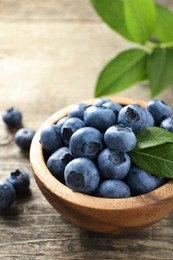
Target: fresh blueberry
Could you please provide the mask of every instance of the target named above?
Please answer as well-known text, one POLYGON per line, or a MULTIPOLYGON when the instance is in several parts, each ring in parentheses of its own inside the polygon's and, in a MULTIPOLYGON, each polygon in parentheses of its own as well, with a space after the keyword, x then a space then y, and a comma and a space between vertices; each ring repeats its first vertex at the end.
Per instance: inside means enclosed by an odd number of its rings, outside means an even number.
POLYGON ((113 110, 114 114, 115 113, 117 119, 117 117, 119 112, 122 108, 123 107, 119 104, 115 102, 110 101, 105 103, 101 106, 103 106, 106 107, 112 110, 113 110))
POLYGON ((173 133, 173 116, 172 116, 170 117, 169 117, 163 120, 160 125, 161 128, 168 130, 168 131, 173 133))
POLYGON ((73 158, 68 147, 61 147, 52 154, 49 158, 47 162, 47 166, 48 168, 55 178, 59 179, 58 180, 63 182, 64 180, 64 170, 66 166, 73 158))
POLYGON ((0 185, 0 212, 6 209, 11 206, 14 201, 15 201, 16 197, 16 193, 11 183, 10 183, 6 181, 5 182, 1 182, 0 185))
POLYGON ((126 198, 131 197, 131 193, 129 188, 128 185, 123 182, 124 181, 111 179, 109 180, 103 181, 99 186, 96 193, 98 197, 109 198, 126 198))
POLYGON ((84 118, 84 113, 87 107, 88 109, 89 105, 84 103, 80 103, 75 105, 74 105, 70 112, 69 111, 68 117, 76 117, 81 119, 82 121, 84 118))
POLYGON ((159 99, 155 99, 150 101, 149 101, 146 108, 147 108, 147 109, 152 115, 155 121, 156 126, 157 125, 161 125, 159 124, 165 119, 171 116, 172 114, 172 110, 170 106, 169 106, 163 101, 159 99))
POLYGON ((95 101, 94 105, 99 106, 101 106, 105 103, 109 102, 110 100, 107 98, 102 97, 104 98, 99 98, 95 101))
POLYGON ((61 128, 68 118, 68 116, 66 116, 64 117, 59 120, 58 121, 56 124, 57 127, 61 129, 61 128))
POLYGON ((98 165, 100 174, 104 176, 107 179, 123 179, 127 174, 130 168, 131 162, 130 158, 127 153, 123 153, 118 151, 114 151, 107 148, 101 152, 98 157, 98 165))
POLYGON ((135 166, 132 166, 130 170, 126 176, 124 180, 130 188, 132 195, 136 196, 139 195, 144 194, 148 192, 152 191, 156 189, 165 183, 165 179, 161 177, 154 176, 139 168, 135 166))
POLYGON ((55 125, 48 125, 41 131, 40 138, 40 142, 44 150, 50 154, 54 152, 56 150, 62 146, 63 146, 63 142, 61 136, 61 129, 55 125))
POLYGON ((86 158, 77 158, 68 163, 65 169, 65 171, 64 176, 66 185, 74 191, 75 191, 87 194, 91 194, 97 189, 99 182, 100 179, 98 170, 93 162, 86 158))
POLYGON ((33 129, 27 128, 22 128, 18 130, 15 135, 15 141, 18 146, 23 150, 29 150, 30 148, 31 143, 33 138, 35 134, 35 131, 33 129))
POLYGON ((126 152, 130 151, 135 147, 137 140, 135 135, 131 128, 121 124, 113 126, 112 126, 106 130, 105 134, 104 135, 104 140, 108 148, 112 149, 113 150, 118 150, 122 152, 126 152))
POLYGON ((115 124, 116 122, 116 117, 113 111, 110 109, 106 107, 100 106, 90 106, 85 110, 84 117, 85 124, 88 126, 93 127, 101 131, 104 131, 109 127, 115 124))
POLYGON ((85 126, 85 125, 84 121, 78 118, 72 117, 68 119, 67 119, 63 125, 61 129, 61 135, 63 140, 66 146, 67 145, 68 147, 70 139, 73 133, 77 130, 85 126))
POLYGON ((16 170, 12 172, 11 171, 10 177, 6 180, 12 184, 15 190, 17 195, 22 195, 27 192, 29 188, 30 182, 29 174, 26 171, 17 169, 18 170, 16 170))
POLYGON ((147 118, 145 126, 145 128, 150 127, 155 125, 155 122, 153 117, 151 113, 146 109, 145 108, 146 115, 147 113, 147 118))
POLYGON ((6 110, 3 114, 3 120, 6 124, 8 127, 13 128, 20 126, 22 119, 22 114, 18 109, 14 108, 10 108, 6 110))
POLYGON ((78 157, 85 157, 92 160, 92 159, 96 158, 103 148, 103 136, 97 129, 90 127, 83 127, 85 128, 78 129, 72 136, 70 140, 70 145, 69 143, 70 150, 72 154, 75 158, 78 157))
POLYGON ((147 113, 146 113, 144 108, 139 105, 135 104, 131 104, 122 108, 119 113, 118 118, 118 122, 119 124, 123 124, 129 127, 131 127, 133 132, 136 133, 140 132, 141 131, 146 127, 147 123, 147 113))

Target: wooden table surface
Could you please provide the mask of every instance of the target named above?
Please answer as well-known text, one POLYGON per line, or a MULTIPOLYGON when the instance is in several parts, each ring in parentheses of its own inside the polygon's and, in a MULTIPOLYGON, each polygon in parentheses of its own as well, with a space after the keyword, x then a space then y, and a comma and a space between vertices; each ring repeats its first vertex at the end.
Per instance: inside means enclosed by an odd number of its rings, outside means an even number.
MULTIPOLYGON (((4 1, 0 0, 0 113, 11 106, 18 107, 23 113, 23 123, 25 127, 30 127, 36 130, 45 119, 54 112, 67 105, 84 99, 93 97, 95 81, 100 70, 107 61, 121 51, 133 45, 127 42, 105 25, 95 13, 87 1, 81 0, 43 0, 31 0, 27 1, 19 0, 12 0, 4 1)), ((30 193, 15 202, 12 207, 0 216, 0 259, 80 259, 138 259, 173 259, 173 212, 152 226, 134 234, 119 236, 93 233, 82 230, 65 221, 48 203, 39 190, 33 177, 28 154, 21 152, 14 142, 14 132, 8 131, 1 119, 0 126, 0 180, 6 178, 13 169, 22 168, 29 170, 31 180, 30 193)), ((150 100, 149 89, 145 86, 136 86, 117 94, 119 96, 131 97, 150 100)), ((173 89, 171 88, 158 96, 173 106, 173 89)), ((173 8, 172 1, 159 1, 166 4, 173 8)))

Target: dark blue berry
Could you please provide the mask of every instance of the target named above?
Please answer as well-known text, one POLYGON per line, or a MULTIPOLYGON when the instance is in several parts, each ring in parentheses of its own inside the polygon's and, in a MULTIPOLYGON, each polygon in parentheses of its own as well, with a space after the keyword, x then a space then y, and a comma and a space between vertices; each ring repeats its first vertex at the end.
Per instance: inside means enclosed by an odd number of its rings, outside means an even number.
POLYGON ((135 104, 131 104, 122 108, 119 113, 118 118, 118 122, 119 124, 123 124, 129 127, 131 127, 133 132, 136 133, 140 132, 141 131, 146 127, 147 123, 147 114, 144 108, 139 105, 135 104))
POLYGON ((15 141, 18 146, 23 150, 29 150, 30 148, 31 143, 33 138, 35 134, 35 131, 33 129, 27 128, 22 128, 18 130, 15 135, 15 141))
POLYGON ((15 189, 14 189, 12 184, 6 181, 5 182, 1 182, 0 185, 0 212, 10 207, 15 200, 16 198, 16 194, 15 189))
POLYGON ((95 128, 101 131, 104 131, 109 127, 115 124, 116 122, 116 117, 113 111, 110 109, 106 107, 100 106, 89 106, 85 111, 84 115, 84 119, 86 126, 94 127, 95 128))
POLYGON ((146 108, 147 108, 147 109, 152 115, 155 121, 155 124, 159 126, 162 121, 167 118, 171 116, 172 114, 172 110, 170 106, 169 106, 163 101, 159 99, 156 99, 149 101, 146 108))
POLYGON ((61 147, 52 154, 49 158, 47 162, 47 166, 50 171, 53 175, 55 177, 59 180, 62 181, 64 181, 64 170, 66 166, 73 158, 68 147, 61 147))
POLYGON ((129 187, 133 196, 144 194, 148 192, 152 191, 156 189, 165 183, 165 179, 161 177, 154 176, 139 168, 135 166, 132 166, 130 170, 124 179, 127 184, 129 187))
POLYGON ((92 159, 96 158, 103 148, 103 136, 97 129, 90 127, 83 127, 85 128, 78 129, 72 136, 70 140, 70 145, 69 143, 70 150, 72 154, 75 158, 78 157, 85 157, 92 160, 92 159))
POLYGON ((82 121, 84 118, 84 113, 87 107, 88 109, 89 105, 84 103, 80 103, 75 105, 74 105, 70 112, 69 111, 68 117, 76 117, 81 119, 82 121))
POLYGON ((65 171, 64 176, 66 185, 74 191, 75 191, 87 194, 92 194, 97 188, 100 180, 99 173, 94 163, 88 159, 86 158, 77 158, 68 163, 65 169, 65 171))
POLYGON ((10 108, 6 110, 3 114, 3 120, 6 124, 8 127, 13 128, 20 126, 22 119, 22 114, 18 109, 14 108, 10 108))
POLYGON ((96 99, 96 102, 95 100, 94 105, 98 106, 102 106, 105 102, 106 103, 110 101, 108 98, 103 98, 105 97, 96 99))
POLYGON ((97 191, 96 195, 99 197, 108 198, 126 198, 131 197, 131 193, 129 188, 127 184, 120 180, 114 180, 110 179, 110 180, 103 181, 99 186, 97 190, 97 191))
POLYGON ((59 120, 58 121, 56 124, 57 127, 61 129, 61 128, 68 118, 68 116, 66 116, 64 117, 59 120))
POLYGON ((12 184, 15 190, 17 195, 22 195, 27 192, 29 188, 30 182, 29 174, 26 171, 17 169, 18 170, 16 170, 12 172, 11 172, 10 176, 7 180, 8 182, 12 184))
POLYGON ((172 116, 170 117, 169 117, 163 120, 160 125, 161 128, 168 130, 168 131, 173 133, 173 116, 172 116))
POLYGON ((100 174, 104 176, 107 179, 123 179, 127 174, 130 168, 131 162, 130 158, 128 155, 128 154, 117 151, 114 151, 107 148, 100 153, 98 159, 98 165, 100 174))
POLYGON ((117 117, 119 112, 122 108, 123 107, 119 104, 118 103, 109 101, 109 102, 104 103, 102 106, 106 107, 112 110, 113 110, 114 114, 115 113, 117 119, 117 117))
POLYGON ((70 139, 73 133, 77 130, 85 126, 85 125, 84 121, 78 118, 72 117, 68 119, 67 119, 61 128, 61 135, 64 142, 67 147, 69 144, 70 139))
POLYGON ((63 145, 63 142, 61 136, 61 129, 56 125, 48 125, 41 131, 40 138, 40 142, 43 148, 46 152, 50 154, 52 153, 63 145))
POLYGON ((136 137, 131 128, 121 124, 113 126, 112 126, 106 130, 105 134, 104 135, 104 140, 106 144, 108 147, 109 148, 113 150, 118 150, 122 152, 127 152, 132 150, 135 146, 137 141, 136 137))

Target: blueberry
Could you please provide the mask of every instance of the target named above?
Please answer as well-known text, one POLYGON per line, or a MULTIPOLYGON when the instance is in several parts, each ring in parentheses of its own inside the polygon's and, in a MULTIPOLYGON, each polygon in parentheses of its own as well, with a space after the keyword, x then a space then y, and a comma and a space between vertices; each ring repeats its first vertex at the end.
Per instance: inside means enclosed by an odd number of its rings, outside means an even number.
POLYGON ((147 113, 147 118, 145 126, 145 128, 150 127, 155 125, 155 122, 153 117, 151 113, 146 109, 145 108, 146 115, 147 113))
POLYGON ((93 159, 97 157, 100 152, 102 151, 103 147, 103 136, 97 129, 90 127, 83 127, 85 128, 78 129, 71 137, 69 146, 72 154, 75 158, 78 157, 85 157, 89 159, 93 159))
POLYGON ((74 105, 70 112, 68 113, 68 117, 76 117, 81 119, 82 121, 84 118, 84 113, 87 107, 88 109, 89 105, 84 103, 80 103, 75 105, 74 105))
POLYGON ((63 125, 61 129, 61 135, 63 140, 66 146, 67 145, 68 147, 70 139, 73 133, 80 128, 84 127, 85 125, 84 121, 78 118, 72 117, 68 119, 67 119, 63 125))
POLYGON ((95 101, 94 105, 99 106, 101 106, 105 103, 109 102, 110 100, 107 98, 102 97, 104 98, 99 98, 95 101))
POLYGON ((131 128, 121 124, 113 126, 112 126, 106 130, 105 134, 104 135, 104 140, 108 148, 112 149, 113 150, 118 150, 122 152, 127 152, 132 150, 135 146, 137 141, 136 137, 131 128))
POLYGON ((115 151, 111 150, 107 148, 101 152, 98 157, 98 165, 100 174, 104 176, 107 179, 123 179, 127 174, 130 168, 131 162, 130 158, 128 155, 128 154, 117 151, 115 151))
POLYGON ((47 166, 50 171, 53 175, 54 177, 63 182, 64 180, 64 170, 66 166, 73 158, 68 147, 61 147, 52 154, 49 158, 47 162, 47 166))
POLYGON ((133 196, 144 194, 151 191, 156 189, 165 183, 165 179, 161 177, 154 176, 139 168, 135 166, 132 166, 130 170, 126 176, 124 180, 130 188, 132 195, 135 195, 133 196))
POLYGON ((141 131, 146 127, 147 123, 147 113, 146 113, 144 108, 139 105, 135 104, 131 104, 122 108, 119 113, 118 118, 118 122, 119 124, 123 124, 129 127, 131 127, 133 132, 137 133, 141 131))
POLYGON ((15 201, 16 197, 16 193, 11 183, 10 183, 6 181, 5 182, 1 182, 0 185, 0 212, 6 209, 11 206, 14 201, 15 201))
POLYGON ((111 179, 109 180, 103 181, 99 186, 96 193, 98 197, 109 198, 126 198, 131 197, 131 193, 129 188, 127 184, 120 180, 115 180, 111 179))
POLYGON ((86 158, 77 158, 68 163, 65 169, 65 171, 64 176, 66 185, 74 191, 75 191, 87 194, 91 194, 97 189, 99 182, 100 179, 98 170, 93 162, 86 158))
POLYGON ((119 112, 122 108, 123 107, 119 104, 118 103, 109 101, 109 102, 104 103, 104 104, 101 106, 106 107, 112 110, 113 110, 114 114, 115 113, 117 119, 117 117, 119 112))
POLYGON ((61 136, 61 129, 55 125, 48 125, 41 131, 40 138, 40 142, 44 150, 50 154, 52 153, 63 145, 63 142, 61 136))
POLYGON ((168 130, 168 131, 173 133, 173 116, 172 116, 170 117, 169 117, 163 120, 160 125, 161 128, 168 130))
POLYGON ((28 191, 30 183, 29 175, 26 171, 17 169, 18 170, 16 170, 12 172, 11 173, 9 178, 7 178, 7 181, 12 184, 14 189, 15 189, 17 195, 22 195, 28 191))
POLYGON ((170 106, 169 106, 163 101, 159 99, 155 99, 150 101, 149 101, 146 108, 147 108, 147 109, 152 115, 155 121, 156 126, 157 125, 161 125, 159 124, 165 119, 171 116, 172 114, 172 110, 170 106))
POLYGON ((106 107, 100 106, 90 106, 85 110, 84 117, 85 124, 88 126, 93 127, 101 131, 103 131, 107 129, 109 127, 115 124, 116 120, 116 117, 113 111, 110 109, 106 107))
POLYGON ((3 120, 6 124, 8 127, 13 128, 20 126, 22 119, 22 114, 18 109, 14 108, 10 108, 6 110, 3 114, 3 120))
POLYGON ((27 128, 22 128, 18 130, 15 135, 15 141, 18 146, 23 150, 29 150, 30 148, 31 143, 33 138, 35 134, 35 131, 33 129, 27 128))
POLYGON ((58 121, 56 124, 57 127, 61 129, 61 128, 68 118, 68 116, 66 116, 64 117, 59 120, 58 121))

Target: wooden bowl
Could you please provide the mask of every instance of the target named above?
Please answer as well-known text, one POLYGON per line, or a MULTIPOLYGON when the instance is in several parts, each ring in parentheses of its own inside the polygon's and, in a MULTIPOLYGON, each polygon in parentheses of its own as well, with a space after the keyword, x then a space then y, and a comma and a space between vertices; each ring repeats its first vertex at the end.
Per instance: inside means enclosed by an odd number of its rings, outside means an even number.
MULTIPOLYGON (((67 114, 71 109, 73 105, 71 105, 55 113, 46 120, 38 130, 32 142, 30 152, 30 159, 34 174, 35 179, 41 191, 50 204, 66 219, 72 223, 80 227, 91 231, 116 234, 131 233, 149 226, 156 222, 173 210, 173 179, 159 188, 151 192, 136 197, 116 199, 110 199, 100 198, 75 192, 74 192, 56 179, 50 172, 45 164, 42 147, 39 142, 41 130, 47 125, 52 124, 56 122, 67 114)), ((125 105, 132 103, 136 103, 143 106, 147 105, 144 101, 125 98, 110 97, 111 100, 119 103, 125 105)), ((93 104, 95 99, 81 101, 84 103, 93 104)))

